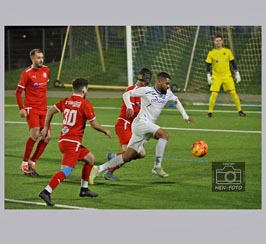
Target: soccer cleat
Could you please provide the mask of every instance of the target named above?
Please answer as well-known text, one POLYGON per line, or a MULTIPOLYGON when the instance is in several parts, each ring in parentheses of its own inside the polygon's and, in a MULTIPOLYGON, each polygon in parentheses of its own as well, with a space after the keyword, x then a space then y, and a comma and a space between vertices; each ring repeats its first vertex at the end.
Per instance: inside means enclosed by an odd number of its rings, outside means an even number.
POLYGON ((115 181, 119 180, 113 173, 106 171, 108 172, 104 173, 103 178, 106 180, 110 180, 115 181))
POLYGON ((110 160, 115 157, 115 154, 113 153, 107 153, 106 156, 107 160, 110 160))
POLYGON ((157 175, 163 178, 165 178, 169 176, 169 174, 168 174, 161 168, 153 168, 152 171, 152 175, 157 175))
POLYGON ((39 175, 36 171, 36 164, 34 162, 30 161, 29 162, 29 167, 30 175, 28 176, 39 176, 39 175))
POLYGON ((39 197, 45 201, 47 205, 48 206, 52 206, 56 205, 51 201, 50 193, 49 193, 45 190, 43 190, 43 191, 39 193, 39 197))
POLYGON ((239 111, 239 116, 244 117, 247 115, 242 111, 239 111))
POLYGON ((30 165, 28 162, 25 162, 23 161, 20 167, 20 168, 24 174, 24 175, 31 176, 39 176, 39 175, 36 171, 36 167, 35 163, 31 162, 30 161, 30 165))
POLYGON ((81 187, 79 196, 82 197, 96 197, 99 195, 96 193, 92 192, 87 188, 82 188, 81 187))
POLYGON ((212 117, 212 113, 210 111, 207 115, 208 118, 211 118, 212 117))
POLYGON ((29 172, 29 167, 28 162, 25 162, 23 161, 20 167, 21 170, 26 176, 29 172))
POLYGON ((94 183, 94 179, 97 177, 98 173, 98 166, 96 166, 94 165, 92 169, 89 177, 89 181, 90 185, 93 185, 94 183))

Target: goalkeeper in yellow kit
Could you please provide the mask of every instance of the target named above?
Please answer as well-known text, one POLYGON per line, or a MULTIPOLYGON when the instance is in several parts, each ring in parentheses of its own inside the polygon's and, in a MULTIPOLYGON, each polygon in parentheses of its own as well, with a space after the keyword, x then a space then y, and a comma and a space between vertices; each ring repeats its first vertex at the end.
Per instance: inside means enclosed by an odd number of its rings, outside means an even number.
POLYGON ((232 98, 236 106, 239 116, 243 117, 247 115, 242 111, 239 97, 236 92, 234 81, 232 76, 230 68, 230 63, 234 70, 236 83, 239 83, 241 80, 240 74, 239 72, 231 50, 223 47, 223 40, 221 36, 217 35, 214 40, 215 48, 210 51, 209 52, 205 61, 206 61, 207 80, 210 87, 211 95, 209 100, 209 104, 208 117, 212 117, 212 115, 217 97, 222 84, 224 91, 228 91, 232 98))

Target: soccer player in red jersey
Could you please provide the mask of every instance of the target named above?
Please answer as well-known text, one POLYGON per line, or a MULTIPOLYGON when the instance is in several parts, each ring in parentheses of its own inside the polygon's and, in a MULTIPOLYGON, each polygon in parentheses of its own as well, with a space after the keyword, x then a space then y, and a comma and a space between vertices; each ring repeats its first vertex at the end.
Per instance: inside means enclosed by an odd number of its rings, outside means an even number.
POLYGON ((90 191, 88 187, 89 176, 93 165, 95 161, 95 157, 89 149, 81 145, 85 127, 86 127, 86 121, 88 120, 92 128, 103 133, 111 138, 111 134, 109 130, 103 127, 97 122, 93 107, 91 103, 85 99, 87 91, 88 81, 82 78, 78 78, 72 82, 74 92, 72 96, 61 100, 48 110, 43 130, 41 132, 43 138, 46 137, 52 119, 55 113, 61 112, 63 116, 63 123, 59 141, 59 148, 62 154, 61 168, 51 179, 47 186, 40 192, 39 197, 43 199, 49 207, 55 205, 51 200, 50 195, 55 188, 68 177, 78 161, 84 161, 81 177, 81 182, 80 197, 95 197, 99 194, 90 191))
POLYGON ((34 49, 30 51, 30 56, 32 63, 32 65, 26 68, 22 73, 16 89, 16 98, 19 109, 19 113, 21 118, 26 118, 30 132, 30 135, 26 142, 26 144, 24 152, 23 161, 21 165, 21 169, 24 174, 30 176, 34 176, 38 175, 35 169, 36 165, 35 164, 44 151, 51 137, 49 130, 47 136, 39 141, 37 145, 36 149, 32 157, 30 158, 33 148, 40 134, 40 129, 42 129, 44 125, 45 117, 47 110, 47 102, 46 93, 50 75, 50 68, 44 65, 43 66, 44 58, 43 52, 39 49, 34 49), (25 95, 23 104, 22 93, 24 91, 25 95))
MULTIPOLYGON (((126 112, 127 108, 123 100, 121 107, 120 113, 115 124, 115 131, 117 135, 118 139, 123 151, 125 151, 132 135, 132 131, 131 129, 132 123, 135 118, 138 114, 140 110, 140 105, 141 101, 140 97, 131 97, 130 100, 133 107, 134 112, 133 116, 129 118, 126 114, 126 112)), ((136 84, 131 86, 127 87, 126 91, 132 90, 137 88, 140 87, 148 86, 152 78, 152 73, 149 69, 145 68, 142 68, 139 72, 137 77, 137 81, 136 84)), ((112 173, 116 170, 122 166, 123 165, 120 165, 113 168, 107 170, 103 176, 104 179, 109 180, 118 180, 118 178, 112 173)), ((110 159, 109 160, 119 154, 109 153, 107 155, 107 159, 110 159)), ((144 147, 139 154, 139 158, 141 158, 145 157, 145 152, 144 147)))

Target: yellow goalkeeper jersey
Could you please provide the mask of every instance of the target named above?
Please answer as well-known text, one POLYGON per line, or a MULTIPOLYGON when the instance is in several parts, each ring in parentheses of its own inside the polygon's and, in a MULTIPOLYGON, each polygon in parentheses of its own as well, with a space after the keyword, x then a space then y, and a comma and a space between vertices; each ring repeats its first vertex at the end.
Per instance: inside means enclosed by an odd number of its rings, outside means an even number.
POLYGON ((212 66, 212 76, 222 78, 222 77, 227 78, 225 77, 231 76, 230 65, 230 60, 231 62, 234 58, 234 57, 230 49, 226 48, 223 48, 219 50, 214 48, 210 51, 209 52, 205 61, 208 63, 210 63, 212 66))

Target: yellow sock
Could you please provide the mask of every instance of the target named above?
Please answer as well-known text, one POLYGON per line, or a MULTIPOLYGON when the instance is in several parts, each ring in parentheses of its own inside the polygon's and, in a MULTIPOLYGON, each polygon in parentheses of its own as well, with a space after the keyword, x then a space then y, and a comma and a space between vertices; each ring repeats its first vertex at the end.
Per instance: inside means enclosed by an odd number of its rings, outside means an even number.
POLYGON ((216 103, 216 99, 218 95, 218 92, 212 92, 210 97, 209 100, 209 108, 208 112, 211 113, 213 112, 215 103, 216 103))
POLYGON ((229 92, 233 100, 233 101, 235 104, 238 112, 242 110, 241 108, 239 96, 237 94, 235 90, 232 90, 229 92))

